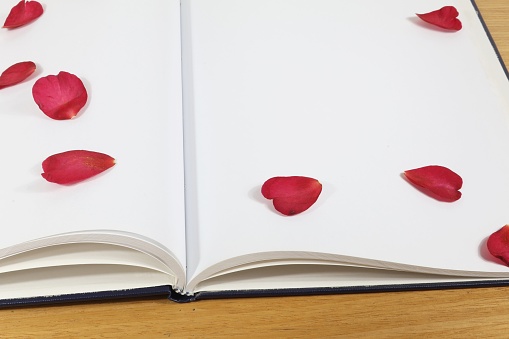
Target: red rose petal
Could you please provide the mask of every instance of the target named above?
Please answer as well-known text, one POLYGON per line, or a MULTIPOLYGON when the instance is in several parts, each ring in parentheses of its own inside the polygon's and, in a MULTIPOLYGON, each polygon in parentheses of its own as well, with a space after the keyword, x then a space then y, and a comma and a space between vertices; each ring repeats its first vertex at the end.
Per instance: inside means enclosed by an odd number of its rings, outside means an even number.
POLYGON ((44 173, 41 174, 47 181, 59 184, 70 184, 79 182, 94 176, 110 168, 115 165, 115 159, 105 154, 91 151, 81 150, 74 150, 52 155, 43 161, 42 166, 44 173))
POLYGON ((317 201, 322 189, 322 185, 318 180, 311 178, 299 176, 290 176, 288 177, 274 177, 267 180, 262 186, 261 193, 265 198, 273 200, 273 204, 276 210, 285 215, 294 215, 303 212, 313 205, 317 201))
POLYGON ((37 80, 32 89, 33 98, 41 110, 49 117, 56 120, 66 120, 75 117, 81 109, 86 104, 88 97, 87 92, 81 80, 76 75, 61 71, 58 75, 50 75, 37 80))
POLYGON ((21 82, 27 78, 35 71, 36 67, 35 63, 29 61, 24 62, 20 62, 13 65, 6 69, 0 76, 0 89, 17 84, 21 82))
POLYGON ((452 202, 460 199, 462 193, 458 191, 462 186, 463 182, 462 178, 456 173, 445 167, 433 165, 405 171, 404 174, 407 179, 412 183, 424 189, 424 192, 435 198, 442 201, 452 202))
POLYGON ((445 29, 457 31, 461 30, 462 26, 461 20, 457 19, 459 13, 454 6, 445 6, 438 10, 423 14, 415 14, 424 21, 434 25, 445 29))
POLYGON ((503 261, 507 265, 509 266, 509 225, 502 226, 502 228, 490 235, 487 241, 487 247, 490 253, 495 257, 503 261))
POLYGON ((4 23, 3 28, 14 28, 22 26, 40 17, 43 13, 43 7, 39 2, 35 1, 29 1, 21 0, 17 5, 12 8, 9 14, 4 23))

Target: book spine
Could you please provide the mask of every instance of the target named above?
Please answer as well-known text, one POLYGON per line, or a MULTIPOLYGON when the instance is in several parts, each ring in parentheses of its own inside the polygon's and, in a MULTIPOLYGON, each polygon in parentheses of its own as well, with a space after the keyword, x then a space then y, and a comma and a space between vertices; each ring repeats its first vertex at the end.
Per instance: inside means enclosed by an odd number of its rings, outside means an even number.
POLYGON ((184 292, 183 290, 178 289, 174 289, 172 288, 169 296, 168 299, 172 301, 180 303, 184 303, 191 302, 196 300, 196 296, 193 294, 184 292))

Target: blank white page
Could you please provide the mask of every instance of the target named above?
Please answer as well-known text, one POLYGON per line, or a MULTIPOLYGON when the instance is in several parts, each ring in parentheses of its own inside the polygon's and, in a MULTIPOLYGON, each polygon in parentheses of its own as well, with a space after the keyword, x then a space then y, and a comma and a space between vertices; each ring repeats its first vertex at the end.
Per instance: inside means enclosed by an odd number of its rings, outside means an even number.
MULTIPOLYGON (((0 174, 0 249, 29 240, 67 232, 102 230, 106 233, 119 231, 140 234, 145 238, 151 238, 168 249, 185 265, 181 74, 180 25, 180 4, 178 0, 157 0, 128 2, 117 0, 92 1, 84 0, 44 0, 44 15, 28 25, 14 30, 0 29, 0 68, 4 69, 17 62, 31 60, 37 64, 37 73, 21 84, 0 90, 0 146, 2 157, 0 174), (73 73, 82 79, 89 94, 89 100, 77 117, 69 121, 55 121, 45 116, 36 105, 31 94, 32 85, 40 76, 55 75, 61 71, 73 73), (72 149, 85 149, 106 153, 116 158, 116 165, 105 173, 75 185, 62 186, 47 182, 41 176, 41 162, 50 155, 72 149)), ((0 9, 0 17, 5 18, 11 7, 4 0, 0 9)))
POLYGON ((445 3, 437 0, 213 0, 183 0, 183 66, 187 174, 190 193, 187 207, 197 213, 188 227, 192 247, 188 262, 193 277, 206 268, 232 257, 268 251, 296 251, 321 252, 429 267, 465 270, 509 272, 508 268, 488 260, 483 252, 485 238, 509 221, 509 88, 507 79, 472 4, 467 0, 451 0, 446 4, 456 6, 464 26, 460 32, 447 32, 424 23, 414 15, 441 8, 445 3), (302 214, 290 217, 281 216, 260 193, 260 187, 269 177, 296 175, 315 177, 323 184, 323 192, 316 204, 302 214), (419 192, 402 178, 403 171, 427 165, 443 165, 460 174, 464 180, 463 197, 455 203, 439 202, 419 192))

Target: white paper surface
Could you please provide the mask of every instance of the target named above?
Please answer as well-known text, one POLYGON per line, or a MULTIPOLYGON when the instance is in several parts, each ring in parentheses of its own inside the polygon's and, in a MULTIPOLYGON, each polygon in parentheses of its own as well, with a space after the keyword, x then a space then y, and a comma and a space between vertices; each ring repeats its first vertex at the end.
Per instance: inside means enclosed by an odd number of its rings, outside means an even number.
MULTIPOLYGON (((0 29, 0 69, 5 69, 16 62, 31 60, 37 64, 37 72, 24 83, 0 90, 0 151, 2 155, 0 182, 0 249, 30 240, 66 232, 102 230, 114 234, 118 231, 136 233, 155 240, 171 251, 185 268, 185 240, 184 221, 180 44, 180 1, 155 0, 148 2, 66 0, 46 0, 43 4, 45 12, 39 19, 27 26, 12 30, 0 29), (32 98, 31 89, 37 77, 55 75, 61 71, 71 72, 81 78, 89 94, 88 103, 75 119, 68 121, 52 121, 40 111, 32 98), (84 182, 69 186, 62 186, 46 182, 41 176, 41 162, 50 155, 72 149, 85 149, 107 153, 116 159, 116 165, 105 173, 84 182)), ((11 7, 4 2, 0 9, 0 17, 6 17, 11 7)))
POLYGON ((188 209, 197 210, 188 226, 190 249, 188 259, 190 277, 197 277, 200 271, 231 257, 268 251, 298 251, 321 252, 429 267, 480 271, 509 272, 508 268, 487 259, 484 250, 485 238, 509 221, 509 130, 508 82, 470 1, 452 0, 446 4, 457 6, 464 28, 458 32, 445 32, 421 22, 415 15, 441 8, 445 3, 434 0, 345 1, 337 0, 184 0, 183 4, 184 106, 186 118, 186 176, 189 192, 188 209), (260 187, 270 176, 309 175, 323 182, 323 192, 317 203, 304 213, 290 217, 280 216, 260 194, 260 187), (402 171, 427 165, 443 165, 460 174, 464 178, 463 197, 455 203, 439 202, 419 192, 401 177, 402 171))

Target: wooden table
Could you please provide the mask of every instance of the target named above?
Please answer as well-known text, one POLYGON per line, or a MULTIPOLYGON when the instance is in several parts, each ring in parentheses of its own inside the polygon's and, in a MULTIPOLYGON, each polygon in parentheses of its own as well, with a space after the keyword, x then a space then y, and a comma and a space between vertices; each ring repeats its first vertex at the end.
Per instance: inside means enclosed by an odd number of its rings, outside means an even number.
MULTIPOLYGON (((153 338, 209 337, 221 336, 294 338, 303 337, 330 337, 407 338, 425 337, 464 338, 509 338, 509 287, 450 290, 317 296, 213 300, 208 300, 185 304, 178 304, 162 298, 101 302, 0 310, 0 338, 130 338, 134 337, 153 338)), ((504 59, 509 61, 509 0, 477 0, 478 6, 504 59)))

